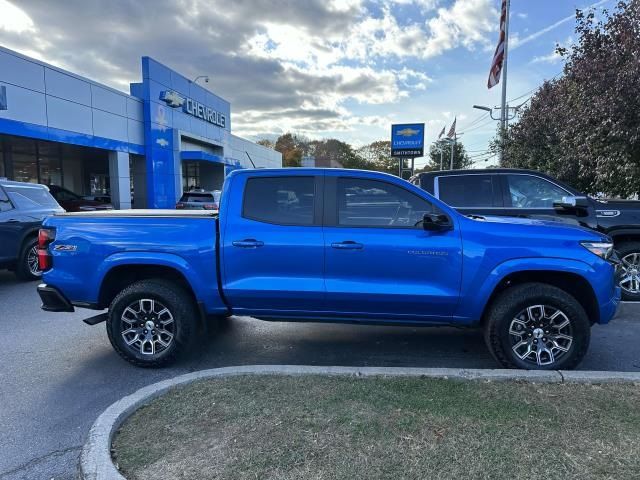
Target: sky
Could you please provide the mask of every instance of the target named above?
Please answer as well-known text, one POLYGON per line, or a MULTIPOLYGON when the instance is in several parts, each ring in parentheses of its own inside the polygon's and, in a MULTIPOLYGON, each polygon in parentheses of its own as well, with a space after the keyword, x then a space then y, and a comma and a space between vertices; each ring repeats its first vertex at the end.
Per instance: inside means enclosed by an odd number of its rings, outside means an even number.
MULTIPOLYGON (((148 55, 191 78, 208 74, 211 82, 202 85, 231 102, 231 125, 234 133, 254 140, 291 132, 314 139, 334 137, 358 146, 390 137, 390 125, 396 123, 426 123, 426 143, 433 142, 445 125, 447 130, 456 117, 459 136, 478 168, 497 162, 486 153, 489 140, 494 136, 497 123, 472 105, 496 106, 500 104, 501 85, 487 90, 487 77, 498 38, 500 0, 200 0, 0 0, 0 45, 129 93, 129 83, 141 81, 141 56, 148 55)), ((612 9, 616 0, 511 0, 507 98, 516 106, 527 99, 539 84, 562 73, 563 60, 554 53, 556 44, 569 47, 574 41, 575 9, 593 7, 599 17, 603 8, 612 9)), ((427 160, 416 160, 418 167, 427 160)))

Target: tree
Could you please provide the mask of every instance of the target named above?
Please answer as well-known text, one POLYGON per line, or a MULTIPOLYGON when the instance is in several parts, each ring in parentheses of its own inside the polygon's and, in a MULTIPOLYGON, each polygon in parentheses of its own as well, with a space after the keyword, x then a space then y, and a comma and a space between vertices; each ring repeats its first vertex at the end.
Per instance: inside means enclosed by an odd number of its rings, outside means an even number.
POLYGON ((256 143, 263 146, 268 148, 275 149, 275 144, 272 140, 266 139, 261 139, 256 142, 256 143))
POLYGON ((391 157, 391 142, 387 140, 381 140, 379 141, 375 141, 356 150, 356 154, 365 160, 369 165, 369 169, 397 175, 399 168, 399 159, 391 157))
POLYGON ((370 163, 355 153, 351 145, 336 139, 325 139, 327 140, 314 141, 310 142, 310 149, 316 160, 316 166, 323 167, 363 169, 369 169, 370 163))
POLYGON ((302 156, 305 155, 308 149, 308 140, 303 137, 300 137, 290 133, 286 133, 280 136, 279 136, 275 143, 275 150, 283 154, 283 166, 288 167, 301 167, 302 156))
POLYGON ((619 1, 613 13, 605 12, 603 21, 597 21, 593 12, 576 11, 576 33, 579 41, 570 48, 556 48, 566 60, 562 77, 544 83, 532 98, 530 105, 509 129, 506 141, 496 138, 493 148, 499 148, 504 144, 503 166, 530 168, 543 171, 569 183, 580 190, 594 194, 601 193, 628 196, 640 193, 640 97, 637 93, 640 87, 640 0, 619 1))
MULTIPOLYGON (((428 162, 420 171, 431 171, 440 170, 441 160, 441 150, 442 152, 442 165, 445 170, 450 169, 451 151, 450 143, 443 142, 439 142, 440 145, 432 144, 429 150, 428 162)), ((463 144, 459 141, 455 143, 454 152, 454 169, 461 169, 470 168, 473 163, 469 157, 463 144)))

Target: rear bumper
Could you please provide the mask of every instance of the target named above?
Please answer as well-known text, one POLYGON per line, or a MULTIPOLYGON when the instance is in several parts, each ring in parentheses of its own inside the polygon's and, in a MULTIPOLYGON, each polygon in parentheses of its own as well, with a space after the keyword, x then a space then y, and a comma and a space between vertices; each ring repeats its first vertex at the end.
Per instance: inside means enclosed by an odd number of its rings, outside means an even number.
POLYGON ((45 284, 40 284, 37 288, 38 293, 42 301, 41 308, 46 311, 53 312, 74 312, 74 307, 59 290, 52 286, 45 284))

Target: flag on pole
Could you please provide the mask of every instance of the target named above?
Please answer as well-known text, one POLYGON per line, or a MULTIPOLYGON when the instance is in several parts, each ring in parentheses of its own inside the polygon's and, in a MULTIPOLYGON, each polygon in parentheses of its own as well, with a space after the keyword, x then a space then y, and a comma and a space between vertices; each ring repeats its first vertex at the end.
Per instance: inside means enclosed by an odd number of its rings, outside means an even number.
POLYGON ((489 89, 498 84, 500 80, 500 77, 503 65, 506 33, 505 32, 506 28, 507 14, 507 0, 502 0, 500 23, 500 32, 499 41, 496 48, 492 62, 487 85, 489 89))
POLYGON ((445 133, 446 125, 445 125, 440 133, 437 138, 440 139, 445 133))
POLYGON ((449 138, 453 138, 455 136, 456 130, 456 118, 454 118, 454 122, 453 122, 449 131, 447 134, 448 139, 449 138))

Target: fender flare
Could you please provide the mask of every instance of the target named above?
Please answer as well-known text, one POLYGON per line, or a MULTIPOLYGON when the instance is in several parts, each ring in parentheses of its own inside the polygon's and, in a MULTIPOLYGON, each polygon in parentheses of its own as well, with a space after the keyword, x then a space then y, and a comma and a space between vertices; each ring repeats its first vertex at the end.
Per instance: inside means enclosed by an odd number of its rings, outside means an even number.
POLYGON ((526 257, 507 260, 497 265, 481 279, 479 285, 477 280, 466 288, 467 293, 461 296, 455 316, 467 319, 469 323, 476 323, 480 321, 483 313, 494 291, 506 277, 512 274, 522 272, 551 271, 574 274, 581 277, 593 287, 585 274, 595 272, 590 265, 580 260, 564 258, 531 258, 526 257))
POLYGON ((115 253, 105 258, 94 275, 92 282, 96 289, 94 296, 97 300, 102 289, 104 280, 110 271, 118 267, 130 265, 150 265, 171 268, 179 272, 183 276, 190 286, 198 300, 204 299, 201 288, 197 279, 197 274, 186 260, 178 255, 168 253, 150 252, 134 252, 123 252, 115 253))

